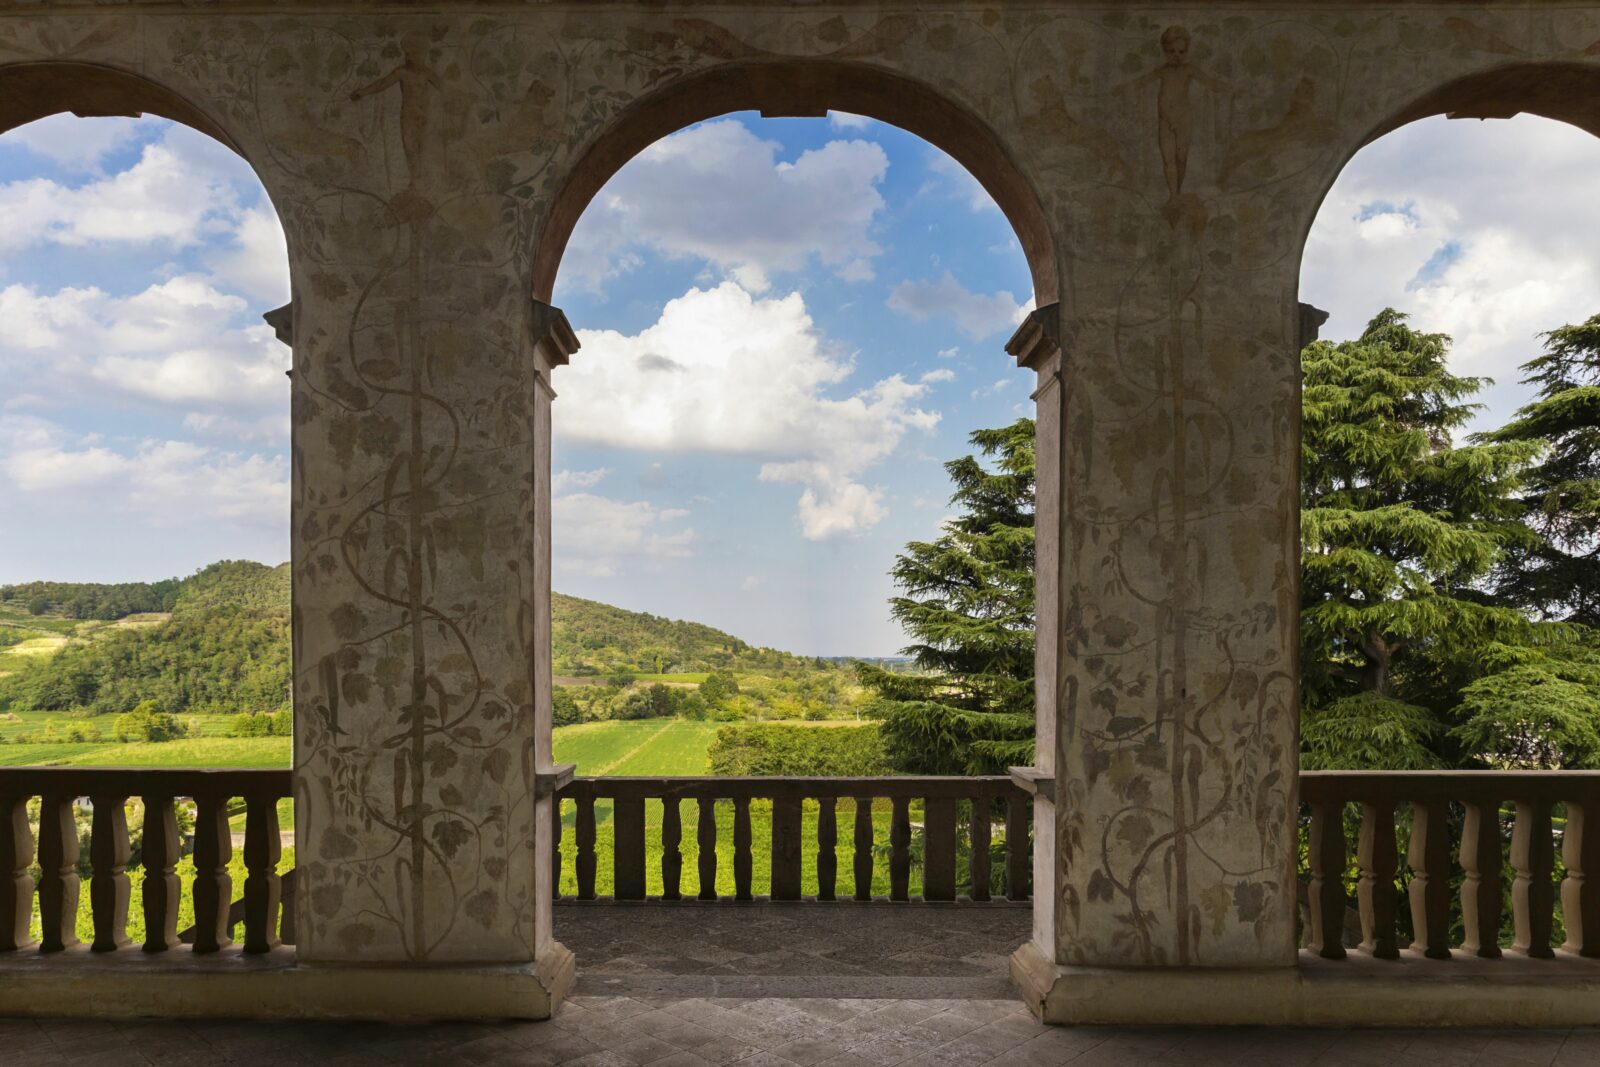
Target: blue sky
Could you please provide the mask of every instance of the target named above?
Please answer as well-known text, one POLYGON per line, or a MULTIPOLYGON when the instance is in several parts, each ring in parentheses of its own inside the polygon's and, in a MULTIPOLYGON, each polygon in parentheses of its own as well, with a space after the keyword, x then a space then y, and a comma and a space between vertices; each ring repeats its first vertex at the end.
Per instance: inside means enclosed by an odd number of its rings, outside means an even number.
MULTIPOLYGON (((597 197, 574 236, 555 293, 585 345, 556 373, 555 588, 565 592, 720 626, 754 642, 815 654, 892 654, 903 641, 885 606, 893 556, 908 540, 934 537, 949 505, 942 462, 965 451, 968 431, 1025 414, 1032 382, 1003 353, 1004 340, 1032 302, 1025 260, 1005 220, 968 176, 925 142, 868 119, 768 120, 740 114, 679 132, 632 161, 597 197)), ((183 574, 221 557, 282 561, 287 555, 287 355, 258 317, 288 298, 281 231, 247 165, 200 134, 160 121, 60 117, 0 137, 0 451, 0 582, 39 577, 106 581, 183 574)), ((1600 311, 1593 175, 1600 172, 1600 140, 1541 119, 1495 123, 1419 122, 1362 151, 1329 194, 1307 246, 1301 297, 1333 312, 1323 336, 1349 337, 1384 303, 1412 311, 1419 325, 1455 334, 1458 370, 1496 376, 1487 425, 1521 402, 1514 366, 1534 352, 1534 332, 1600 311)))

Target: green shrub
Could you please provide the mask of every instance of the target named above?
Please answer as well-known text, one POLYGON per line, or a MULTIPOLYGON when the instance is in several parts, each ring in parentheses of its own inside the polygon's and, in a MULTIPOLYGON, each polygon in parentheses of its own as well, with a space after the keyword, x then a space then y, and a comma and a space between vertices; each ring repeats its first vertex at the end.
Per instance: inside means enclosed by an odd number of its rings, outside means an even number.
POLYGON ((230 735, 236 737, 251 737, 284 736, 292 735, 292 714, 288 709, 271 713, 246 713, 235 716, 230 726, 230 735))
POLYGON ((804 727, 776 724, 731 725, 720 728, 708 752, 713 776, 869 776, 889 773, 889 766, 877 724, 843 727, 804 727))
POLYGON ((143 701, 132 710, 117 717, 114 723, 113 732, 117 742, 141 741, 162 742, 185 737, 186 730, 176 716, 161 711, 154 701, 143 701))

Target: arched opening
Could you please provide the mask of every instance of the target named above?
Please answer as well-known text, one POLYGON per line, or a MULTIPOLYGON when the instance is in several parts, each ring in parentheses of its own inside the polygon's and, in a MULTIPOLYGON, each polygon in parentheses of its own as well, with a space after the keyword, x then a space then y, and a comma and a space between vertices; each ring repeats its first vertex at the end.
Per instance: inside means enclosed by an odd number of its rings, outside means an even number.
MULTIPOLYGON (((1600 713, 1593 666, 1600 654, 1600 541, 1594 442, 1600 438, 1600 414, 1587 399, 1600 383, 1600 211, 1592 195, 1600 150, 1600 70, 1550 65, 1504 67, 1429 92, 1375 129, 1328 189, 1302 255, 1301 298, 1325 311, 1320 337, 1303 350, 1301 563, 1302 767, 1312 770, 1570 770, 1596 767, 1592 728, 1600 713)), ((1438 918, 1466 928, 1459 942, 1399 914, 1399 944, 1491 956, 1528 936, 1528 903, 1488 875, 1470 915, 1467 889, 1438 918)), ((1512 807, 1485 813, 1453 793, 1436 811, 1463 868, 1483 874, 1488 850, 1500 870, 1500 821, 1512 822, 1512 807)), ((1395 827, 1402 841, 1421 835, 1412 807, 1400 805, 1395 827)), ((1322 933, 1322 955, 1340 952, 1338 936, 1322 933)), ((1379 938, 1392 954, 1395 933, 1379 938)))
MULTIPOLYGON (((291 748, 289 569, 288 267, 284 235, 262 181, 219 125, 176 93, 139 76, 87 63, 42 63, 0 67, 0 359, 9 385, 0 408, 0 474, 9 502, 0 520, 0 762, 16 767, 281 768, 277 824, 253 861, 272 884, 271 941, 278 931, 277 873, 291 869, 293 820, 286 787, 291 748)), ((173 848, 172 928, 148 925, 146 884, 137 869, 163 810, 148 806, 135 773, 117 794, 131 798, 115 813, 76 797, 30 801, 34 837, 42 820, 75 821, 81 830, 118 823, 130 851, 113 875, 96 859, 95 883, 121 876, 129 893, 126 924, 113 930, 108 906, 92 918, 87 844, 76 860, 81 881, 61 930, 41 931, 39 894, 34 901, 34 937, 48 945, 72 934, 99 947, 227 937, 238 916, 207 933, 194 870, 211 859, 228 875, 210 905, 226 921, 245 880, 242 800, 200 813, 187 795, 164 801, 173 824, 198 844, 173 848), (209 815, 218 821, 209 840, 193 827, 209 815)))
POLYGON ((737 111, 756 111, 767 117, 821 117, 832 111, 869 116, 918 136, 950 156, 984 188, 1010 222, 1027 259, 1033 282, 1035 307, 1046 307, 1059 301, 1057 260, 1052 232, 1038 197, 995 134, 975 115, 917 81, 873 67, 833 62, 808 61, 795 63, 731 63, 681 81, 633 105, 589 145, 562 188, 535 242, 533 286, 536 299, 549 301, 567 243, 578 220, 597 192, 626 162, 659 139, 695 123, 737 111))
MULTIPOLYGON (((1026 814, 1003 776, 1006 763, 1029 763, 1024 736, 1004 760, 995 749, 978 793, 896 790, 820 796, 819 779, 905 773, 878 740, 895 722, 870 718, 874 691, 848 665, 855 657, 907 672, 895 652, 931 638, 890 617, 891 570, 905 577, 962 543, 940 517, 971 520, 974 492, 955 504, 942 462, 967 452, 987 475, 1020 451, 1004 432, 1032 413, 1033 376, 1001 364, 1006 339, 1029 319, 1031 291, 1054 303, 1055 258, 1038 204, 982 124, 921 88, 873 70, 802 65, 723 69, 644 101, 598 138, 572 174, 540 239, 534 293, 563 307, 582 346, 553 377, 555 762, 577 762, 578 788, 563 795, 560 897, 772 899, 775 912, 654 913, 625 923, 596 909, 557 908, 556 935, 611 986, 646 957, 655 975, 766 975, 774 981, 837 971, 881 992, 885 976, 975 977, 983 968, 947 949, 991 940, 994 985, 1006 953, 1029 934, 1026 907, 973 908, 976 931, 901 932, 890 951, 846 912, 803 914, 775 902, 823 899, 1026 899, 1028 872, 1026 814), (650 552, 639 572, 600 551, 627 532, 650 552), (641 641, 612 639, 625 625, 649 632, 641 641), (783 786, 751 784, 746 776, 788 776, 783 786), (607 780, 610 775, 648 775, 656 784, 607 780), (968 833, 981 820, 987 842, 968 833)), ((1010 684, 1032 704, 1032 558, 1026 563, 1027 631, 1010 684)), ((1027 419, 1026 513, 1032 527, 1033 424, 1027 419)), ((949 759, 920 773, 962 775, 949 759)), ((909 601, 933 595, 927 587, 901 589, 909 601)))

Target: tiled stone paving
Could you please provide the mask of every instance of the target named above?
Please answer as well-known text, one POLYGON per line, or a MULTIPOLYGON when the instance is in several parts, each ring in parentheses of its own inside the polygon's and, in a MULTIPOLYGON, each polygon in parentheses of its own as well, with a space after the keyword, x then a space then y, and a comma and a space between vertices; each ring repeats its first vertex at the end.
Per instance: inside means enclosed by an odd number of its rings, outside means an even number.
POLYGON ((1594 1031, 1452 1032, 1052 1028, 1039 1025, 1012 999, 888 1000, 807 998, 646 998, 576 995, 551 1022, 417 1025, 147 1021, 121 1023, 0 1020, 0 1063, 86 1067, 162 1064, 332 1064, 352 1066, 449 1064, 598 1067, 703 1067, 735 1063, 745 1067, 877 1067, 933 1065, 1007 1067, 1163 1065, 1237 1067, 1316 1064, 1385 1067, 1458 1064, 1510 1067, 1600 1065, 1600 1034, 1594 1031))
POLYGON ((1348 1030, 1050 1028, 1036 1023, 1004 986, 1004 956, 1027 934, 1027 910, 758 906, 560 908, 557 934, 578 953, 582 977, 577 990, 554 1020, 538 1023, 417 1024, 145 1021, 103 1022, 0 1020, 0 1064, 87 1066, 161 1064, 505 1065, 509 1067, 701 1067, 736 1063, 745 1067, 1025 1067, 1159 1064, 1185 1067, 1318 1064, 1393 1067, 1443 1064, 1600 1066, 1600 1031, 1370 1031, 1348 1030))

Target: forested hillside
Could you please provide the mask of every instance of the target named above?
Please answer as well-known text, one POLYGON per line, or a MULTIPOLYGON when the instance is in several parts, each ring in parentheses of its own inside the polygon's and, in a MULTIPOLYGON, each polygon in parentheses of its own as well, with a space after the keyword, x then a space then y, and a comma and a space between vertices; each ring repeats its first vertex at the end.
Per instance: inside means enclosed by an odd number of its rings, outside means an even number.
POLYGON ((189 578, 155 583, 106 586, 37 583, 0 589, 0 598, 20 590, 56 597, 61 607, 76 604, 104 612, 127 607, 112 618, 166 609, 172 616, 151 626, 102 628, 74 631, 54 654, 32 656, 0 680, 0 708, 121 713, 152 699, 164 711, 215 713, 274 711, 288 706, 290 686, 288 564, 274 568, 248 561, 225 561, 211 565, 189 578))
POLYGON ((553 597, 553 657, 555 674, 576 676, 609 674, 619 672, 658 674, 726 669, 753 670, 779 670, 814 664, 812 660, 772 649, 752 647, 739 638, 699 623, 668 619, 556 593, 553 597))
MULTIPOLYGON (((56 646, 37 654, 7 656, 0 664, 0 710, 123 713, 148 700, 168 712, 221 713, 274 711, 289 706, 291 681, 289 645, 290 569, 245 561, 225 561, 208 566, 190 577, 151 583, 89 584, 38 582, 0 587, 0 648, 48 634, 56 646), (133 616, 152 616, 148 625, 104 625, 133 616)), ((778 671, 811 668, 813 661, 775 650, 754 648, 736 637, 701 624, 668 619, 558 594, 554 598, 554 664, 558 676, 605 676, 723 671, 778 671)))

